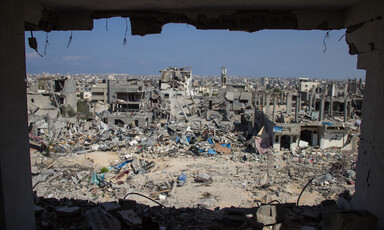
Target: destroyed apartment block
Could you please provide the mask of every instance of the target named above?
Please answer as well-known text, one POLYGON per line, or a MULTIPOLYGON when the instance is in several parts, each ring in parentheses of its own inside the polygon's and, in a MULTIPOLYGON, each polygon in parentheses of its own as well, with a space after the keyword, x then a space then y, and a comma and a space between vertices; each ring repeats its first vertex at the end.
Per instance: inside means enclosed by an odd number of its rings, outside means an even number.
POLYGON ((159 82, 159 86, 162 98, 167 99, 172 97, 176 95, 193 95, 192 84, 192 71, 191 67, 175 68, 177 67, 170 67, 165 69, 160 70, 161 78, 159 82))
POLYGON ((194 114, 197 113, 197 107, 199 107, 194 97, 195 93, 193 89, 192 81, 193 77, 191 67, 184 67, 180 68, 175 67, 171 67, 160 70, 160 79, 158 84, 158 88, 154 92, 152 97, 154 104, 155 119, 166 118, 168 121, 174 119, 183 119, 188 120, 188 116, 196 115, 194 114))
POLYGON ((300 79, 300 87, 304 91, 275 93, 262 91, 256 92, 255 99, 256 108, 255 113, 259 110, 266 116, 262 117, 255 115, 257 131, 264 127, 271 138, 273 149, 278 150, 292 150, 296 148, 304 148, 308 146, 313 146, 323 149, 333 147, 342 147, 346 144, 350 137, 351 128, 358 129, 353 123, 349 122, 361 108, 361 104, 362 95, 348 94, 346 86, 336 87, 332 84, 328 85, 322 85, 317 82, 312 83, 305 79, 300 79), (260 119, 264 120, 260 125, 260 119), (271 106, 271 97, 273 101, 271 106))
POLYGON ((141 127, 141 128, 146 127, 152 123, 152 112, 150 112, 151 106, 150 101, 151 87, 146 86, 143 81, 135 79, 129 79, 125 80, 107 80, 108 92, 108 103, 110 106, 110 113, 108 113, 104 116, 104 120, 106 121, 109 126, 118 126, 122 127, 126 125, 141 127))
POLYGON ((100 83, 96 83, 95 85, 92 85, 91 90, 91 101, 94 102, 98 102, 98 101, 106 103, 108 102, 108 88, 107 84, 104 79, 104 81, 100 83))
POLYGON ((61 115, 66 116, 72 116, 76 113, 77 109, 76 82, 73 78, 61 77, 55 78, 40 78, 35 81, 30 83, 30 85, 27 90, 28 111, 30 116, 47 116, 50 118, 56 118, 61 115))

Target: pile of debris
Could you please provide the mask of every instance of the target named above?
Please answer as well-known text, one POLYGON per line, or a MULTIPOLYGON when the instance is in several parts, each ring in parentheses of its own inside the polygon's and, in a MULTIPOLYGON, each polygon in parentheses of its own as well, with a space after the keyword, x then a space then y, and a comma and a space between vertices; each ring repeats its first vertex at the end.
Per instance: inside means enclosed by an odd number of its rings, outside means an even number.
POLYGON ((97 204, 86 200, 45 198, 35 196, 35 212, 37 229, 106 229, 110 230, 131 229, 272 229, 276 230, 283 229, 300 229, 304 230, 327 229, 376 229, 378 218, 366 211, 342 210, 335 201, 326 200, 316 206, 297 206, 293 204, 263 204, 257 207, 249 208, 216 208, 212 210, 197 208, 179 208, 160 206, 150 206, 138 203, 134 200, 121 199, 113 202, 106 202, 97 204))
POLYGON ((295 202, 301 190, 307 182, 312 181, 303 194, 302 204, 318 204, 325 199, 335 199, 336 195, 347 189, 353 192, 354 188, 356 154, 343 153, 340 149, 307 149, 294 152, 271 152, 261 155, 247 152, 236 144, 215 145, 210 143, 213 138, 198 142, 198 147, 193 144, 191 136, 187 134, 177 142, 145 148, 141 147, 139 142, 131 147, 137 149, 133 154, 123 150, 115 152, 90 152, 70 154, 55 153, 51 152, 49 156, 45 156, 37 151, 31 151, 33 187, 39 196, 61 198, 65 197, 103 202, 122 198, 126 193, 133 192, 144 193, 165 205, 170 205, 178 207, 196 207, 213 208, 217 206, 240 205, 244 207, 252 207, 257 204, 278 200, 282 202, 295 202), (215 150, 215 154, 200 152, 204 145, 215 150), (231 195, 237 195, 236 200, 231 195), (231 154, 226 153, 230 149, 231 154), (181 143, 184 138, 185 143, 181 143))

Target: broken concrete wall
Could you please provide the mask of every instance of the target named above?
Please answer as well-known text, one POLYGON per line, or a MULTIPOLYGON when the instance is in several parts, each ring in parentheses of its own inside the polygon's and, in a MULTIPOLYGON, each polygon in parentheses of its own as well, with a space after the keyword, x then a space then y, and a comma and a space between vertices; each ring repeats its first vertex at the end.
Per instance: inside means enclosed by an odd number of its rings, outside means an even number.
MULTIPOLYGON (((176 94, 187 95, 194 95, 192 87, 192 69, 189 67, 175 68, 177 67, 170 67, 162 70, 160 70, 161 76, 161 78, 159 84, 160 91, 167 91, 172 89, 177 92, 176 94)), ((174 93, 171 92, 169 93, 175 95, 174 93)), ((168 95, 169 98, 173 95, 168 95)))
POLYGON ((349 45, 351 54, 358 54, 358 69, 366 69, 366 84, 364 96, 364 104, 363 119, 357 166, 356 191, 353 197, 352 206, 356 209, 365 209, 370 211, 378 217, 378 229, 384 229, 384 210, 381 204, 384 204, 384 181, 383 183, 384 173, 383 169, 384 161, 384 156, 383 152, 384 146, 383 138, 384 134, 384 124, 382 120, 384 116, 384 93, 383 89, 384 83, 384 23, 383 19, 384 5, 383 1, 375 0, 377 1, 364 1, 352 8, 347 13, 347 22, 346 26, 350 26, 346 35, 346 40, 349 45))
POLYGON ((142 128, 148 127, 149 123, 150 125, 152 121, 152 113, 138 113, 130 114, 132 113, 115 112, 117 113, 108 114, 106 115, 107 121, 108 126, 113 127, 122 127, 125 125, 129 125, 134 127, 134 126, 142 128))
POLYGON ((94 101, 101 101, 105 103, 109 102, 108 101, 108 90, 107 83, 103 83, 101 84, 97 84, 92 86, 91 89, 91 95, 92 93, 91 100, 94 101))
POLYGON ((50 118, 55 118, 59 116, 60 110, 55 106, 55 102, 52 101, 50 95, 45 95, 37 93, 28 93, 27 95, 28 111, 29 116, 47 116, 50 118))
POLYGON ((348 133, 349 129, 345 129, 342 127, 339 129, 333 129, 328 127, 324 132, 321 137, 320 140, 320 148, 339 147, 343 147, 347 141, 348 137, 348 133))
POLYGON ((62 93, 65 97, 65 106, 68 107, 68 106, 72 107, 75 112, 77 112, 77 104, 76 85, 76 80, 72 78, 69 78, 65 80, 64 86, 62 90, 62 93))
POLYGON ((300 132, 300 125, 298 124, 293 124, 295 123, 289 124, 278 123, 274 124, 272 132, 273 132, 272 141, 273 139, 273 149, 278 150, 282 148, 288 149, 291 150, 295 149, 298 145, 299 138, 300 132))

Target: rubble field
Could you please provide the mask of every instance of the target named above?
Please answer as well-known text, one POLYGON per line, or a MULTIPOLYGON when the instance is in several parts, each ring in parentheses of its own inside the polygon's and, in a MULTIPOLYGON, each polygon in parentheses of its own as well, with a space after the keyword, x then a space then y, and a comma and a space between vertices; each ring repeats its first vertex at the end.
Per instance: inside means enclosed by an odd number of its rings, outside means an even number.
MULTIPOLYGON (((116 182, 115 178, 118 172, 112 170, 104 174, 104 181, 114 181, 109 185, 102 188, 96 184, 91 184, 93 170, 100 171, 103 167, 119 163, 119 156, 113 152, 93 152, 75 155, 64 155, 54 154, 50 157, 43 156, 38 152, 32 152, 31 156, 32 160, 33 184, 38 196, 48 197, 84 199, 96 202, 114 201, 131 192, 137 192, 149 195, 155 199, 159 199, 162 204, 172 207, 201 207, 211 209, 218 207, 253 207, 273 200, 277 200, 283 203, 291 203, 296 201, 302 189, 311 177, 317 177, 313 184, 301 197, 300 204, 311 205, 316 205, 325 199, 335 199, 339 193, 347 189, 353 192, 353 173, 349 171, 346 175, 325 173, 331 169, 334 158, 318 157, 322 162, 312 162, 320 160, 294 157, 287 154, 276 153, 272 156, 248 156, 252 159, 243 160, 244 156, 236 158, 229 155, 221 155, 208 157, 190 156, 180 156, 175 158, 154 156, 146 160, 157 163, 144 174, 135 174, 133 169, 129 169, 124 182, 116 182), (180 187, 173 188, 174 183, 177 185, 179 175, 186 175, 185 183, 180 187)), ((140 202, 151 206, 156 204, 144 198, 134 197, 140 202)))
POLYGON ((77 94, 77 82, 70 77, 36 79, 29 87, 29 136, 31 151, 32 184, 34 192, 35 210, 38 229, 268 229, 374 229, 375 217, 367 212, 352 210, 351 202, 356 174, 356 165, 361 122, 362 82, 348 82, 348 87, 341 83, 311 82, 307 79, 299 79, 295 88, 270 88, 265 80, 261 87, 254 87, 250 84, 227 84, 226 67, 222 68, 221 86, 209 83, 197 88, 197 81, 192 81, 192 68, 171 68, 162 69, 160 79, 149 81, 109 77, 90 87, 91 81, 80 86, 88 90, 77 94))
POLYGON ((200 228, 234 229, 242 225, 259 229, 261 220, 254 220, 260 207, 281 208, 286 210, 284 221, 279 218, 261 225, 276 229, 284 224, 289 229, 299 229, 306 224, 321 226, 319 215, 326 201, 331 202, 336 210, 350 208, 350 199, 354 189, 356 152, 352 151, 350 144, 343 148, 322 149, 310 147, 304 149, 298 148, 294 151, 276 151, 270 150, 265 154, 257 154, 239 138, 240 133, 234 132, 227 134, 216 132, 216 137, 209 138, 193 137, 192 132, 186 132, 173 138, 164 131, 151 132, 147 139, 143 137, 144 131, 126 130, 122 128, 119 132, 106 129, 100 133, 99 144, 91 138, 82 142, 78 141, 66 142, 58 140, 43 151, 31 150, 31 161, 38 227, 42 229, 60 228, 83 229, 101 229, 142 228, 147 214, 150 220, 164 229, 185 229, 185 226, 200 228), (112 213, 111 220, 117 227, 100 228, 104 223, 95 222, 95 216, 112 213), (73 212, 82 214, 78 222, 66 222, 65 217, 72 218, 73 212), (124 208, 124 202, 133 202, 135 208, 124 208), (122 139, 124 133, 131 137, 122 139), (133 218, 139 222, 126 221, 133 218), (223 225, 222 219, 230 221, 223 225), (155 141, 153 137, 163 136, 155 141), (299 206, 295 205, 298 201, 300 195, 299 206), (126 213, 127 209, 134 212, 126 213), (116 212, 123 209, 123 213, 116 212))

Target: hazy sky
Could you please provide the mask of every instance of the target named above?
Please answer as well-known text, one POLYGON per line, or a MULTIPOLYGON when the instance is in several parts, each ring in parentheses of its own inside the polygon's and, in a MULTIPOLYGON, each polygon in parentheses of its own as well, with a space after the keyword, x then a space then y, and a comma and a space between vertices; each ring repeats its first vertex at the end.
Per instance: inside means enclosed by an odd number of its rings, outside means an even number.
MULTIPOLYGON (((71 31, 48 33, 49 44, 44 57, 40 57, 28 45, 28 38, 31 32, 26 32, 26 60, 28 73, 122 73, 144 75, 156 75, 160 69, 172 66, 192 66, 194 75, 220 75, 220 66, 228 66, 228 75, 249 76, 331 78, 344 79, 365 77, 365 71, 356 69, 357 56, 349 56, 345 38, 340 39, 346 31, 342 30, 330 31, 330 38, 326 39, 327 49, 325 54, 323 41, 326 31, 265 30, 252 33, 221 30, 197 30, 192 26, 184 24, 169 24, 164 26, 162 34, 148 35, 143 37, 130 35, 130 24, 127 35, 127 44, 123 47, 123 42, 126 25, 124 19, 119 18, 108 19, 108 31, 106 31, 106 19, 95 20, 93 31, 73 31, 71 45, 66 49, 71 31)), ((39 52, 43 55, 46 37, 46 32, 33 32, 37 39, 39 52)))

